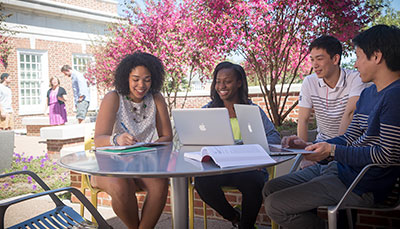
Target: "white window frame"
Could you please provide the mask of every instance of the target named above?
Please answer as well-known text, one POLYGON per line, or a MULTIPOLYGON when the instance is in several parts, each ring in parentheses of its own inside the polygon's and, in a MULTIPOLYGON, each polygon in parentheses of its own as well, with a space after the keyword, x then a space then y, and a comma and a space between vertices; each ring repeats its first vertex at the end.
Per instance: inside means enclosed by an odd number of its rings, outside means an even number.
POLYGON ((18 104, 19 110, 18 115, 22 115, 43 114, 44 109, 46 105, 47 99, 47 91, 49 87, 48 60, 48 52, 44 51, 25 49, 17 49, 17 63, 18 85, 18 97, 19 99, 18 104), (22 105, 21 87, 20 83, 22 79, 20 77, 21 70, 20 65, 20 54, 41 55, 41 59, 42 69, 41 74, 42 78, 39 82, 41 86, 40 89, 40 103, 35 105, 22 105))

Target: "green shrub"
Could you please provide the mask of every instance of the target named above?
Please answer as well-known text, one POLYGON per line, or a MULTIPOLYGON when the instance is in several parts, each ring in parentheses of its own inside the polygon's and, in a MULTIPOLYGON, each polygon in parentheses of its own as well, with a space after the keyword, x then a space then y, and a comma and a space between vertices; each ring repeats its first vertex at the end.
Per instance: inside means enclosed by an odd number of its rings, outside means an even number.
MULTIPOLYGON (((281 136, 297 135, 297 122, 292 119, 288 119, 284 121, 283 122, 281 126, 276 127, 277 131, 281 134, 281 136)), ((313 130, 317 128, 315 119, 313 119, 309 122, 308 126, 308 130, 313 130)))

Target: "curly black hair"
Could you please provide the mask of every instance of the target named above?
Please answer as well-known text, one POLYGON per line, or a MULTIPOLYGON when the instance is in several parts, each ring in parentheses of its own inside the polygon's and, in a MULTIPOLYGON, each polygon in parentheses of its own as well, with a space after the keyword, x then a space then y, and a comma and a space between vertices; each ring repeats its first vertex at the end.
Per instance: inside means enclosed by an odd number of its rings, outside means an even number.
POLYGON ((210 107, 224 107, 224 104, 220 97, 215 88, 217 76, 218 72, 223 69, 231 69, 234 71, 236 78, 238 81, 242 81, 242 86, 238 89, 239 99, 239 104, 249 104, 250 102, 249 98, 248 97, 248 86, 246 74, 244 70, 240 65, 231 63, 231 62, 224 61, 224 62, 219 63, 215 68, 213 74, 213 81, 211 85, 211 94, 210 96, 212 100, 210 107))
POLYGON ((129 95, 130 91, 129 84, 129 76, 132 70, 138 66, 142 66, 146 67, 149 71, 151 75, 151 84, 150 93, 154 94, 160 92, 164 82, 165 72, 164 67, 160 59, 148 53, 142 52, 134 52, 136 53, 126 55, 122 61, 118 65, 115 71, 114 76, 114 80, 113 84, 117 92, 123 95, 129 95))

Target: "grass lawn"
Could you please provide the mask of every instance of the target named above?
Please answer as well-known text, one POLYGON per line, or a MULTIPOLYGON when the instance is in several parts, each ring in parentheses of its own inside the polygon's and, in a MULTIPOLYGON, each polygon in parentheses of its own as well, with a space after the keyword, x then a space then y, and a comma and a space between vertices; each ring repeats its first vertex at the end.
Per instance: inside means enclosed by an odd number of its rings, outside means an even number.
MULTIPOLYGON (((3 173, 7 173, 22 170, 29 170, 35 173, 52 189, 70 186, 70 181, 69 170, 58 166, 55 160, 53 161, 49 159, 47 153, 45 156, 35 157, 32 156, 28 157, 24 157, 23 152, 22 154, 14 153, 13 158, 12 166, 3 173)), ((12 176, 0 179, 0 200, 24 194, 42 192, 43 190, 30 176, 26 175, 18 175, 16 176, 12 176)))

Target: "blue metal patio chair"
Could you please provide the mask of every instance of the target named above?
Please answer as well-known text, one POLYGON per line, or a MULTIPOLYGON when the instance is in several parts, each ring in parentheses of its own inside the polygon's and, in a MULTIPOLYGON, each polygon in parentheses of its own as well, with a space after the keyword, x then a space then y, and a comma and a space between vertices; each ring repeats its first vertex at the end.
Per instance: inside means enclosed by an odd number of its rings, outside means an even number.
POLYGON ((7 208, 14 204, 46 195, 50 196, 56 206, 55 208, 44 213, 10 227, 9 228, 57 228, 70 228, 74 227, 79 228, 87 228, 94 227, 94 224, 93 224, 82 217, 70 207, 64 204, 55 194, 61 192, 70 192, 78 198, 89 211, 96 220, 99 228, 112 228, 82 193, 78 190, 71 187, 67 187, 51 190, 36 174, 31 171, 25 171, 19 171, 0 175, 0 178, 14 175, 23 174, 31 176, 45 191, 38 193, 17 198, 0 204, 0 213, 1 219, 0 224, 0 228, 4 228, 4 219, 7 208))

